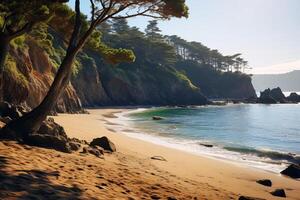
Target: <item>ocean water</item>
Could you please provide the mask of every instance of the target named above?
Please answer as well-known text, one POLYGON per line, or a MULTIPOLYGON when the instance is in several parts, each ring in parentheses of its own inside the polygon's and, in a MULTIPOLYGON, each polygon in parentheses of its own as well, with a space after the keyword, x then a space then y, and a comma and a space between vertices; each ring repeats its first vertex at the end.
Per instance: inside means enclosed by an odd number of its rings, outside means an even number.
POLYGON ((281 104, 271 105, 249 104, 243 104, 233 105, 223 106, 210 106, 187 108, 160 108, 140 109, 120 114, 118 121, 119 125, 119 130, 130 136, 173 148, 179 149, 193 153, 236 162, 240 162, 255 167, 264 169, 269 171, 278 172, 283 169, 290 163, 300 163, 300 104, 281 104), (152 120, 152 116, 160 116, 165 119, 158 121, 152 120), (209 144, 214 146, 212 148, 203 146, 203 144, 209 144))

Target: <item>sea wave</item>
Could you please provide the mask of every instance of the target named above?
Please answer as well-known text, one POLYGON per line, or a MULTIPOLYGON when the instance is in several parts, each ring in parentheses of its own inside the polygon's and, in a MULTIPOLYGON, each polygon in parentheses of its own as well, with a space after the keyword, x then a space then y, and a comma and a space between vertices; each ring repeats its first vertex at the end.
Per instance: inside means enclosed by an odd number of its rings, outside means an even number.
POLYGON ((253 149, 241 147, 224 147, 225 150, 237 152, 244 154, 254 155, 261 158, 269 158, 273 160, 285 162, 284 161, 291 163, 298 164, 300 164, 300 156, 296 154, 290 153, 282 152, 267 150, 263 150, 253 149))

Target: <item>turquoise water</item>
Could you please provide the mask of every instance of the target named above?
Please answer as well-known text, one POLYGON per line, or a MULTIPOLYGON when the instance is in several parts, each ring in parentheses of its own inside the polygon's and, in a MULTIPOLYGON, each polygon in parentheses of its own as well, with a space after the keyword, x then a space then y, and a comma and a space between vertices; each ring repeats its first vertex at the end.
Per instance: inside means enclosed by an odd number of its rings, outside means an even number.
MULTIPOLYGON (((300 105, 294 104, 269 105, 249 104, 239 104, 241 105, 213 106, 190 108, 155 108, 129 114, 128 116, 134 129, 138 131, 155 137, 156 136, 166 139, 176 139, 177 142, 186 142, 182 144, 196 144, 200 145, 202 143, 215 145, 212 149, 205 147, 201 149, 207 148, 211 153, 215 149, 217 153, 225 154, 231 152, 239 153, 236 155, 248 155, 262 160, 266 158, 268 162, 272 161, 280 163, 300 163, 300 105), (164 119, 160 121, 153 121, 151 116, 162 116, 164 119)), ((247 160, 247 157, 242 158, 247 160)))

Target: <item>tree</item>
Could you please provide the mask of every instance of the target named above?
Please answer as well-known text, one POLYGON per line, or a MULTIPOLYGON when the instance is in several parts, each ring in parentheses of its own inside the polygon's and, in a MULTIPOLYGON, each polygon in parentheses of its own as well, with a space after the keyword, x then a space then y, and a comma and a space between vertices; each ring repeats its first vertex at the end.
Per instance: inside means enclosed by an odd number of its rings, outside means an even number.
MULTIPOLYGON (((9 49, 9 45, 12 40, 22 35, 30 32, 34 26, 40 22, 48 20, 51 16, 53 9, 60 4, 69 1, 67 0, 24 0, 20 2, 12 0, 2 0, 0 4, 0 90, 2 93, 3 85, 3 76, 4 66, 9 49)), ((4 95, 0 95, 2 97, 4 95)))
POLYGON ((155 39, 162 39, 162 35, 160 34, 161 30, 159 29, 157 20, 153 20, 149 21, 149 23, 146 28, 145 31, 147 37, 154 40, 155 39))
POLYGON ((130 28, 126 19, 116 19, 112 21, 112 29, 115 33, 119 34, 123 34, 127 33, 130 28))
POLYGON ((68 44, 66 54, 57 72, 54 80, 47 94, 39 106, 38 106, 30 112, 19 118, 11 122, 4 127, 4 131, 8 131, 21 135, 26 138, 28 134, 35 132, 40 128, 41 124, 45 119, 56 103, 60 96, 64 91, 70 80, 72 72, 72 66, 76 56, 85 45, 93 34, 97 26, 108 20, 113 19, 121 20, 132 17, 141 16, 145 16, 160 19, 168 19, 172 17, 188 17, 188 9, 185 4, 185 0, 105 0, 90 0, 91 6, 91 17, 87 30, 82 31, 82 20, 80 8, 80 0, 75 0, 75 10, 76 14, 73 31, 68 44))

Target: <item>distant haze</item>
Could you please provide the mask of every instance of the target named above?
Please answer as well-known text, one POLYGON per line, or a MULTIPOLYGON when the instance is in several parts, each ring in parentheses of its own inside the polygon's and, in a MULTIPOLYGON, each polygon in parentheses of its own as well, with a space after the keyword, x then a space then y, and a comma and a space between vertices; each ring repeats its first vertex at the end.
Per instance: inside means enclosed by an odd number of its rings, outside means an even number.
POLYGON ((265 89, 270 88, 280 87, 283 91, 292 91, 299 92, 300 90, 300 70, 296 70, 298 71, 293 71, 288 73, 282 74, 271 74, 265 75, 267 74, 255 75, 253 76, 252 81, 254 87, 257 92, 262 91, 265 89))

